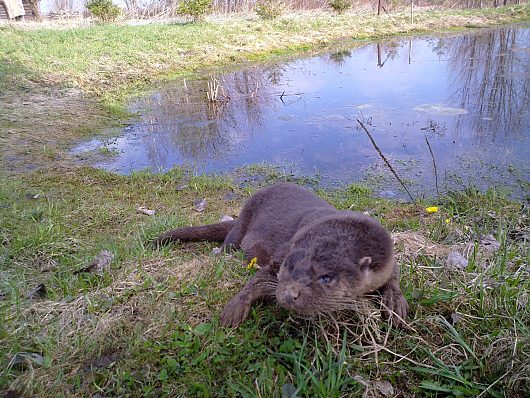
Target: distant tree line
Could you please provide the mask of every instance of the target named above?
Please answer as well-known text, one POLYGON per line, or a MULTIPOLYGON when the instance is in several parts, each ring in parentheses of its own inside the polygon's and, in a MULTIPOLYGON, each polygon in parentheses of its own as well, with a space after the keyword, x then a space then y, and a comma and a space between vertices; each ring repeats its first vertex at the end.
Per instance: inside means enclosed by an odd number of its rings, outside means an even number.
MULTIPOLYGON (((495 7, 511 4, 518 4, 526 2, 528 0, 412 0, 415 7, 450 8, 472 8, 495 7)), ((171 13, 178 8, 179 0, 153 0, 149 1, 141 0, 125 0, 126 4, 126 11, 135 13, 158 14, 171 13)), ((211 11, 221 13, 243 12, 254 11, 263 0, 211 0, 211 11)), ((295 10, 307 10, 329 8, 329 0, 277 0, 281 3, 288 9, 295 10)), ((387 11, 398 10, 410 6, 410 0, 381 0, 381 4, 387 11)), ((351 0, 351 9, 364 9, 368 8, 377 9, 378 5, 378 0, 351 0)))
POLYGON ((289 10, 315 10, 330 9, 340 14, 348 9, 357 10, 374 10, 379 14, 401 11, 407 8, 423 8, 427 7, 433 9, 480 8, 504 6, 514 4, 526 3, 530 0, 22 0, 33 8, 33 15, 39 17, 37 4, 45 3, 53 9, 51 14, 66 15, 70 12, 79 12, 79 6, 84 5, 89 10, 85 15, 91 14, 102 22, 110 21, 123 14, 126 18, 157 18, 172 17, 178 15, 187 15, 197 21, 210 12, 219 13, 255 12, 264 19, 272 19, 289 10))

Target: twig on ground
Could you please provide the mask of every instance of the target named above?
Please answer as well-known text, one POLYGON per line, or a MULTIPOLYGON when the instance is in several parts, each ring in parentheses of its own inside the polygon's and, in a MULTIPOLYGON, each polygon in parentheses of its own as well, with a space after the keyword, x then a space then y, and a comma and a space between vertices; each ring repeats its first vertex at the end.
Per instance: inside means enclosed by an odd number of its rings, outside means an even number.
POLYGON ((380 156, 389 168, 406 192, 413 203, 416 204, 416 201, 404 183, 399 176, 390 163, 384 155, 376 143, 372 136, 368 130, 361 121, 357 118, 356 120, 368 136, 374 147, 380 156))
POLYGON ((439 188, 438 184, 438 180, 437 167, 434 155, 432 149, 432 148, 428 139, 426 135, 425 138, 425 140, 428 146, 431 156, 433 163, 435 178, 435 188, 436 186, 437 195, 440 196, 439 188))

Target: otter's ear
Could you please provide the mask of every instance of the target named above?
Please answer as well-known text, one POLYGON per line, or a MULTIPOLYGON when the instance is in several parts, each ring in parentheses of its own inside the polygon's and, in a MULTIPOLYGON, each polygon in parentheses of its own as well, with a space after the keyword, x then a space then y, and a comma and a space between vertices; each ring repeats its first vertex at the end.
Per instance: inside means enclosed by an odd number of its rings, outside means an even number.
POLYGON ((358 263, 361 269, 366 269, 370 266, 372 262, 372 258, 368 256, 366 257, 362 257, 359 261, 358 263))

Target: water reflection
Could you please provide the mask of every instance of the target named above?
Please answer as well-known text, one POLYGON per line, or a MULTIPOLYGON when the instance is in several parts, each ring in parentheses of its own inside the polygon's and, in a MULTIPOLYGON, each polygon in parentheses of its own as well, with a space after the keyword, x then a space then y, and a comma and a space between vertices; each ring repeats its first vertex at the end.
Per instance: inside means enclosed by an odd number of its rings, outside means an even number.
MULTIPOLYGON (((528 67, 530 59, 527 47, 519 47, 530 43, 529 30, 506 29, 490 31, 481 35, 465 36, 449 47, 450 60, 448 68, 454 85, 453 98, 459 103, 461 108, 476 109, 469 122, 471 129, 478 138, 486 139, 510 136, 515 139, 527 133, 528 123, 529 91, 529 72, 528 67)), ((463 122, 456 127, 460 130, 468 128, 463 122)))
POLYGON ((264 162, 295 165, 301 173, 313 174, 317 169, 325 183, 359 180, 363 175, 385 175, 381 162, 366 136, 352 120, 362 117, 381 148, 408 179, 415 182, 417 191, 433 191, 432 157, 425 143, 425 136, 430 140, 442 181, 450 188, 467 182, 482 186, 499 183, 510 186, 518 182, 520 192, 528 175, 529 103, 529 27, 523 26, 431 38, 389 40, 352 49, 344 49, 322 56, 297 60, 281 65, 248 68, 216 77, 221 101, 207 101, 207 92, 211 77, 190 81, 175 82, 132 104, 132 109, 142 114, 140 120, 109 146, 122 152, 118 157, 101 166, 122 172, 148 167, 154 170, 166 170, 176 165, 191 166, 198 172, 227 171, 249 163, 264 162), (514 165, 519 172, 513 176, 514 165))
POLYGON ((251 139, 254 132, 259 130, 264 122, 263 110, 270 105, 272 81, 281 77, 281 73, 273 69, 266 75, 257 69, 249 69, 241 72, 219 77, 216 82, 219 86, 219 95, 221 99, 217 101, 208 101, 207 96, 209 79, 180 82, 181 86, 161 91, 135 104, 133 109, 142 113, 141 129, 145 139, 148 162, 157 165, 171 165, 176 152, 184 163, 196 165, 204 161, 222 160, 226 155, 251 139))

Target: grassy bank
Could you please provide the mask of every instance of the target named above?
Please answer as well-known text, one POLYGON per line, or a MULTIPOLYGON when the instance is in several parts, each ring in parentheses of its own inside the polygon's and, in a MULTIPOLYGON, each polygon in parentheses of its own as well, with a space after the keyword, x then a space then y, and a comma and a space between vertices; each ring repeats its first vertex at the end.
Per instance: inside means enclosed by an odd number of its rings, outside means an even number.
MULTIPOLYGON (((155 23, 144 25, 107 25, 69 29, 14 29, 10 27, 1 29, 3 39, 0 45, 3 60, 16 72, 17 63, 45 81, 65 83, 108 98, 120 97, 125 86, 141 83, 165 75, 184 75, 207 67, 233 64, 260 59, 276 54, 319 48, 340 40, 361 40, 414 32, 422 32, 467 27, 482 27, 512 22, 530 20, 530 6, 526 4, 495 9, 469 10, 421 11, 415 13, 414 23, 410 23, 409 12, 378 16, 371 12, 348 13, 338 16, 322 11, 288 15, 272 21, 240 17, 217 19, 195 24, 165 24, 155 23)), ((23 76, 27 75, 27 70, 23 70, 23 76)))
POLYGON ((63 173, 48 171, 25 176, 16 182, 4 180, 0 186, 1 253, 0 314, 1 385, 35 396, 154 396, 279 397, 293 385, 303 397, 334 397, 361 396, 365 390, 374 396, 488 396, 527 397, 530 373, 528 247, 528 211, 495 195, 467 192, 438 200, 439 212, 429 215, 422 209, 371 198, 369 190, 355 186, 319 193, 340 208, 367 211, 379 219, 394 233, 402 272, 402 288, 411 306, 409 330, 390 330, 380 318, 377 299, 360 305, 359 312, 342 314, 335 320, 308 321, 290 317, 288 313, 272 306, 257 306, 247 322, 235 330, 220 328, 218 320, 223 304, 251 277, 241 257, 212 255, 213 244, 189 244, 153 251, 143 243, 168 227, 217 221, 224 214, 235 215, 253 188, 239 188, 227 179, 189 176, 178 170, 162 175, 138 174, 126 177, 86 168, 63 173), (102 275, 80 272, 102 250, 110 251, 115 258, 102 275), (448 267, 444 261, 450 251, 463 252, 470 262, 463 270, 448 267), (203 214, 193 210, 193 200, 206 197, 207 206, 203 214), (47 288, 43 297, 30 299, 28 293, 42 283, 47 288), (500 245, 492 250, 480 240, 491 233, 500 245), (12 358, 18 353, 34 353, 33 359, 14 363, 12 358), (158 211, 151 217, 135 212, 142 205, 158 211))

